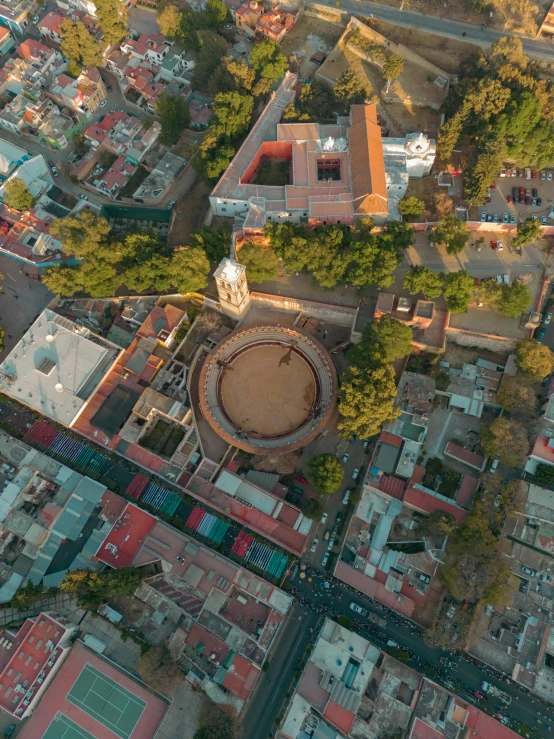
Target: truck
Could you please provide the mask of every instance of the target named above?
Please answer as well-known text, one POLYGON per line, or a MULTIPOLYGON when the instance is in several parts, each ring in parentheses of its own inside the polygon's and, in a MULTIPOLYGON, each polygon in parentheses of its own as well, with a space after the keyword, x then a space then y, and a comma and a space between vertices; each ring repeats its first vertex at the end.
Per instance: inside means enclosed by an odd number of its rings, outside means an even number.
POLYGON ((491 684, 487 682, 482 682, 481 689, 485 692, 497 698, 507 705, 511 704, 511 698, 508 694, 491 684))

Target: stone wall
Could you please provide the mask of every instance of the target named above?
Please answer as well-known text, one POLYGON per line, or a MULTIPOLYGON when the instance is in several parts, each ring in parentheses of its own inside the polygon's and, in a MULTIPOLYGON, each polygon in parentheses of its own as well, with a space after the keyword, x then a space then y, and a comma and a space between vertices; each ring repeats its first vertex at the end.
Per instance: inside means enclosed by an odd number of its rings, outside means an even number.
POLYGON ((446 329, 448 342, 449 341, 461 346, 473 347, 481 349, 485 349, 494 352, 503 353, 512 351, 516 345, 516 339, 504 337, 461 329, 449 327, 446 329))
POLYGON ((353 308, 282 296, 252 292, 250 296, 252 304, 266 306, 286 311, 299 312, 324 321, 337 325, 345 326, 350 328, 354 326, 357 313, 357 309, 353 308))

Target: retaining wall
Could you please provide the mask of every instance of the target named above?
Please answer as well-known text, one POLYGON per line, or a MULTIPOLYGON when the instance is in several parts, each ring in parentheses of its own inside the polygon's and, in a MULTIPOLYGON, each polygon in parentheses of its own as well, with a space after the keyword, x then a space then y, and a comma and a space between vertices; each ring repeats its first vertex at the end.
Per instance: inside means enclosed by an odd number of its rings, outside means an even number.
POLYGON ((252 292, 250 298, 252 304, 272 307, 281 310, 296 312, 301 312, 307 315, 338 325, 349 327, 353 327, 357 312, 356 308, 328 304, 288 297, 252 292))
POLYGON ((449 327, 446 330, 448 340, 458 345, 463 346, 474 347, 500 353, 512 351, 516 345, 516 339, 504 337, 461 329, 449 327))

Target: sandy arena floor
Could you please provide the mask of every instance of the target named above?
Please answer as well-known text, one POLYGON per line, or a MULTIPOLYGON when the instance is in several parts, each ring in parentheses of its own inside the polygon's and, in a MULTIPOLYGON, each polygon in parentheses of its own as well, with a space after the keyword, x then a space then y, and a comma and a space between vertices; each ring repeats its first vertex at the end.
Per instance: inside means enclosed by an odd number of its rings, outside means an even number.
POLYGON ((307 417, 315 397, 315 384, 311 368, 305 360, 298 354, 278 346, 255 346, 239 355, 226 371, 221 383, 221 400, 227 414, 232 421, 247 432, 254 432, 263 436, 281 435, 288 432, 302 423, 307 417))

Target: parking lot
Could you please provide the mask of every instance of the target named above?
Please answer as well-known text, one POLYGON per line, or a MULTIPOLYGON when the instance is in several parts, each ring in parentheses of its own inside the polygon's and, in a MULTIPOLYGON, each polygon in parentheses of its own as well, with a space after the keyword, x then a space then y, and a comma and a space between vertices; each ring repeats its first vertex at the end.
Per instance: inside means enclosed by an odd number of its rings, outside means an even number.
POLYGON ((524 169, 506 167, 506 176, 499 176, 490 190, 490 202, 476 208, 472 216, 476 220, 504 223, 508 222, 513 224, 534 216, 541 219, 545 225, 553 222, 548 217, 551 211, 554 200, 554 171, 550 169, 545 169, 541 171, 531 170, 531 174, 536 176, 526 179, 524 169), (522 197, 523 201, 519 202, 522 197))

